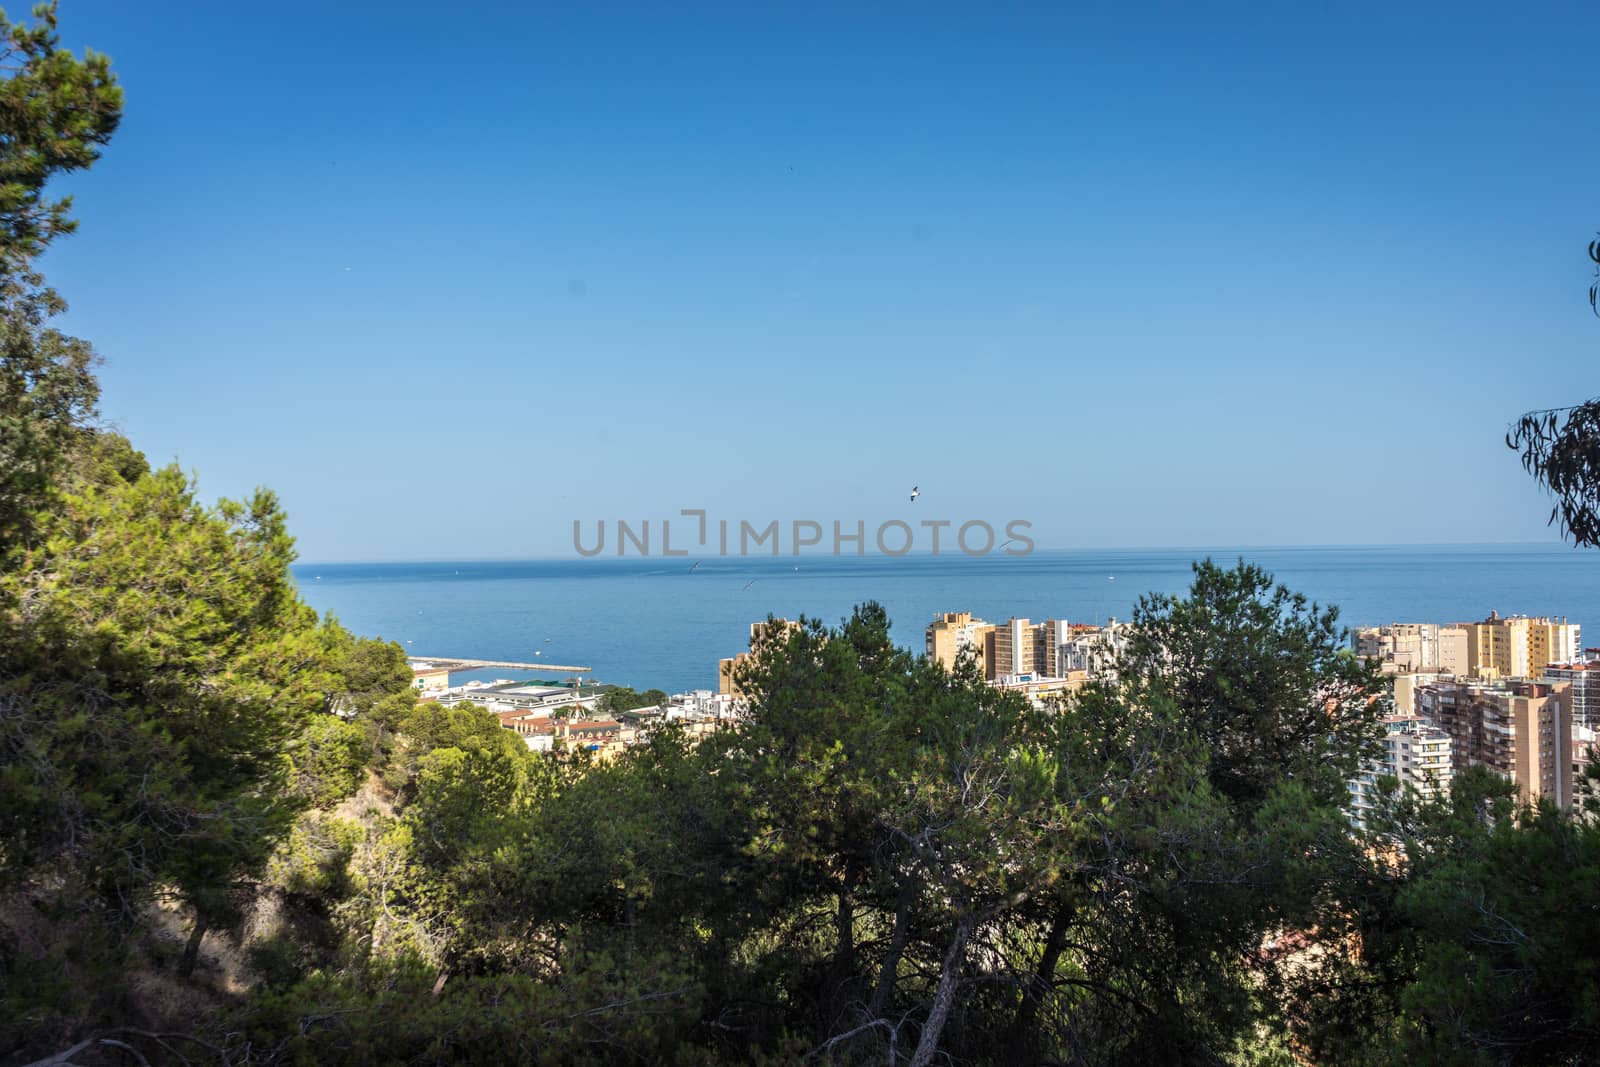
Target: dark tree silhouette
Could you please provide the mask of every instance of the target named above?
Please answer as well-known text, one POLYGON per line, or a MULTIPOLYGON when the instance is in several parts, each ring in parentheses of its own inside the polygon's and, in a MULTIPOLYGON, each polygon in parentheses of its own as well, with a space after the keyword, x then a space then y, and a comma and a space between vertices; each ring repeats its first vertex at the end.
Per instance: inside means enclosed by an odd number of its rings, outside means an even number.
MULTIPOLYGON (((1515 422, 1505 437, 1508 447, 1518 452, 1525 469, 1554 497, 1549 523, 1558 524, 1563 535, 1579 546, 1600 547, 1600 397, 1574 406, 1530 411, 1515 422)), ((1596 282, 1589 287, 1589 301, 1595 314, 1600 317, 1600 238, 1588 244, 1588 256, 1596 266, 1596 282)))

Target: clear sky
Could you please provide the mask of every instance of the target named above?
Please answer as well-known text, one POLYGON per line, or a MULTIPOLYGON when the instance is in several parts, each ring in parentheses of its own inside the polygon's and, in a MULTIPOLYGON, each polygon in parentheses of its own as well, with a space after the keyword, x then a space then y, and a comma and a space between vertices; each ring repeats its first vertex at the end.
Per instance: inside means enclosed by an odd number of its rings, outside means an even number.
POLYGON ((72 305, 71 326, 105 355, 103 412, 155 460, 195 470, 208 497, 276 488, 307 560, 570 556, 572 519, 658 518, 696 505, 735 519, 1027 518, 1041 547, 1548 540, 1547 505, 1502 442, 1507 421, 1526 408, 1574 402, 1600 390, 1600 324, 1588 312, 1586 242, 1600 226, 1600 145, 1593 65, 1600 6, 1353 5, 1337 16, 1294 17, 1236 5, 1139 5, 1139 16, 852 5, 615 5, 229 4, 62 0, 64 37, 110 54, 127 90, 127 119, 102 163, 71 182, 83 227, 45 265, 72 305))

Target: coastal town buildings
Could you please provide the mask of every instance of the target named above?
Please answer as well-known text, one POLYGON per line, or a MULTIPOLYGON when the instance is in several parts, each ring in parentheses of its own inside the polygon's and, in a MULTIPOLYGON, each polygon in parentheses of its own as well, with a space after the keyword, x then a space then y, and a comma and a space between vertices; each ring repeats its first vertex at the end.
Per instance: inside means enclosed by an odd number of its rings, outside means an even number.
POLYGON ((477 704, 494 713, 513 711, 544 713, 566 712, 587 713, 594 709, 600 697, 616 686, 600 684, 570 686, 525 684, 515 681, 495 684, 469 684, 459 687, 453 687, 438 694, 435 699, 447 706, 465 702, 477 704))
POLYGON ((1574 727, 1590 731, 1600 731, 1600 659, 1591 658, 1575 662, 1554 663, 1547 665, 1543 673, 1543 680, 1554 683, 1566 683, 1572 687, 1572 716, 1574 727))
MULTIPOLYGON (((739 676, 744 666, 752 660, 755 652, 747 651, 719 661, 718 672, 719 693, 735 699, 744 696, 739 686, 739 676)), ((754 649, 769 639, 776 639, 799 627, 799 622, 780 618, 774 618, 750 624, 750 648, 754 649)))
POLYGON ((1059 642, 1070 633, 1066 620, 1050 620, 1034 624, 1025 618, 1012 618, 991 628, 985 633, 985 677, 991 680, 1023 674, 1050 676, 1055 672, 1055 653, 1059 642))
POLYGON ((1397 675, 1427 673, 1484 679, 1513 678, 1537 679, 1549 664, 1577 661, 1580 657, 1581 627, 1564 619, 1518 615, 1502 617, 1494 611, 1483 621, 1445 625, 1422 623, 1398 623, 1358 629, 1353 636, 1356 653, 1379 664, 1384 673, 1397 675))
POLYGON ((1416 691, 1420 687, 1456 677, 1455 673, 1438 670, 1427 670, 1413 672, 1392 674, 1393 696, 1395 712, 1401 715, 1417 715, 1416 691))
POLYGON ((1464 624, 1468 637, 1466 674, 1479 679, 1515 678, 1539 678, 1549 664, 1571 662, 1580 658, 1581 634, 1579 625, 1545 617, 1514 616, 1500 617, 1496 611, 1481 623, 1464 624))
MULTIPOLYGON (((1355 650, 1393 678, 1395 709, 1385 721, 1384 749, 1350 785, 1352 818, 1360 824, 1368 817, 1378 780, 1393 776, 1403 789, 1425 798, 1440 794, 1466 767, 1485 766, 1513 781, 1523 800, 1543 799, 1563 806, 1572 803, 1574 775, 1600 738, 1600 660, 1579 658, 1577 626, 1559 618, 1491 615, 1481 622, 1461 624, 1397 623, 1356 631, 1355 650)), ((536 751, 588 752, 595 759, 609 759, 668 722, 702 737, 738 718, 744 702, 738 676, 754 654, 748 650, 718 662, 718 689, 676 694, 662 704, 606 715, 597 714, 598 701, 614 686, 476 682, 449 688, 448 675, 426 663, 413 664, 424 697, 448 704, 470 701, 486 707, 536 751)), ((923 646, 929 659, 950 668, 964 655, 973 656, 991 686, 1023 695, 1041 706, 1072 695, 1093 679, 1112 677, 1132 634, 1131 625, 1111 619, 1106 626, 1014 617, 995 625, 966 612, 943 612, 926 627, 923 646)), ((777 640, 800 624, 786 619, 767 619, 750 625, 751 647, 777 640)))
POLYGON ((1351 786, 1351 814, 1357 826, 1366 826, 1377 798, 1379 780, 1386 777, 1395 779, 1400 790, 1425 800, 1434 798, 1447 792, 1453 776, 1452 737, 1426 718, 1412 713, 1386 717, 1382 755, 1366 764, 1351 786))
POLYGON ((413 662, 412 666, 413 678, 413 687, 424 694, 435 693, 448 689, 450 673, 448 669, 424 662, 413 662))
POLYGON ((1023 694, 1040 704, 1075 692, 1092 679, 1113 676, 1116 662, 1131 635, 1129 626, 1112 618, 1106 627, 1055 619, 1038 622, 1016 616, 994 625, 965 612, 945 612, 935 616, 925 630, 926 657, 951 670, 962 654, 973 655, 990 685, 1023 694))
POLYGON ((1364 628, 1356 631, 1354 637, 1357 654, 1377 662, 1385 673, 1396 674, 1431 672, 1454 675, 1467 673, 1469 633, 1465 626, 1410 623, 1392 623, 1385 626, 1364 628))
POLYGON ((951 612, 938 615, 925 631, 925 651, 928 659, 939 663, 948 671, 954 669, 961 653, 968 653, 976 659, 979 669, 987 674, 987 637, 995 628, 992 624, 974 618, 970 612, 951 612))
POLYGON ((1131 634, 1131 626, 1112 617, 1104 627, 1088 624, 1072 624, 1056 649, 1055 675, 1065 676, 1082 671, 1090 678, 1115 678, 1117 661, 1127 647, 1131 634))
POLYGON ((1572 686, 1568 683, 1467 679, 1459 679, 1422 686, 1416 692, 1417 713, 1450 737, 1452 770, 1456 775, 1469 766, 1485 766, 1515 782, 1520 799, 1530 802, 1542 799, 1563 807, 1571 803, 1574 761, 1572 718, 1572 686))

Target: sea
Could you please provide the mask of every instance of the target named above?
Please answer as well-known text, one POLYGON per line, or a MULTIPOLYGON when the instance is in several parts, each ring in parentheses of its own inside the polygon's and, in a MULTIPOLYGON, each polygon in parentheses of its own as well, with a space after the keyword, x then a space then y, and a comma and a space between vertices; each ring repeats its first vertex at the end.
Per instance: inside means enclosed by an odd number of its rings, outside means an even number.
MULTIPOLYGON (((1589 643, 1600 643, 1600 552, 1552 544, 1035 551, 1025 556, 907 555, 585 559, 297 564, 293 573, 306 601, 358 633, 396 641, 411 655, 586 666, 596 681, 676 692, 716 688, 718 660, 747 650, 750 624, 771 615, 836 623, 860 603, 877 600, 891 616, 896 643, 921 651, 925 626, 940 612, 966 611, 994 623, 1015 616, 1100 623, 1128 618, 1141 595, 1186 591, 1195 559, 1258 563, 1289 588, 1340 609, 1340 623, 1352 628, 1391 622, 1478 621, 1491 613, 1559 616, 1593 629, 1589 643)), ((570 675, 501 669, 456 673, 451 680, 566 678, 570 675)))

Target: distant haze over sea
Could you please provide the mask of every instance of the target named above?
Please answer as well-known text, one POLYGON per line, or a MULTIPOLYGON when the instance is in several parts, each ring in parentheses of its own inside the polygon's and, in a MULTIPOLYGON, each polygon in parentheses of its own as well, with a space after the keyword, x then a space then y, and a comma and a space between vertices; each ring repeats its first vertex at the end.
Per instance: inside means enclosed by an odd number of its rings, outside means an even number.
MULTIPOLYGON (((747 649, 749 624, 770 614, 793 618, 803 613, 834 624, 860 601, 877 600, 889 610, 897 642, 920 652, 924 628, 937 612, 967 610, 994 623, 1015 616, 1103 623, 1109 615, 1127 619, 1138 596, 1152 592, 1180 593, 1188 587, 1191 561, 1208 556, 1224 564, 1242 558, 1262 565, 1292 589, 1341 608, 1341 622, 1352 627, 1395 621, 1447 622, 1480 619, 1491 612, 1565 616, 1586 628, 1585 644, 1600 644, 1600 553, 1543 543, 1534 545, 1168 549, 1039 551, 1025 557, 920 556, 705 558, 691 574, 692 559, 582 559, 515 562, 344 563, 297 564, 295 573, 307 602, 321 611, 331 611, 356 633, 396 640, 414 655, 586 665, 598 680, 671 691, 715 687, 717 660, 747 649)), ((537 672, 488 670, 456 677, 535 677, 537 672)))

